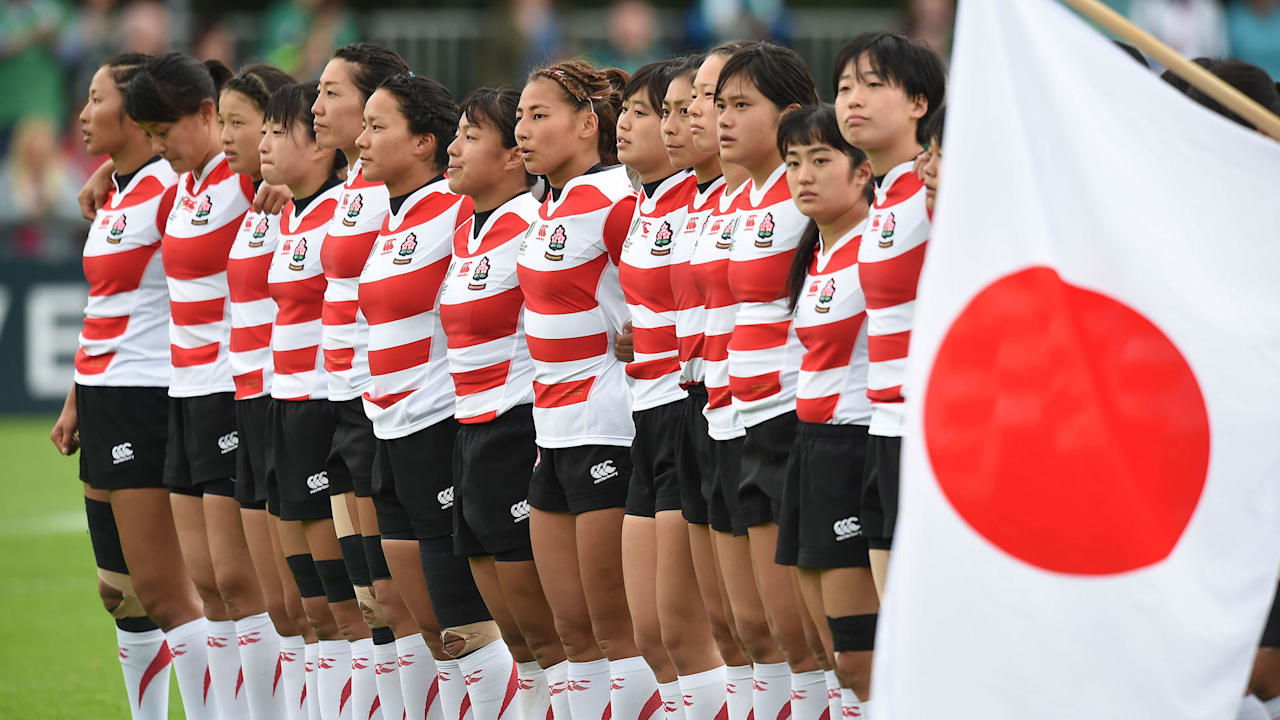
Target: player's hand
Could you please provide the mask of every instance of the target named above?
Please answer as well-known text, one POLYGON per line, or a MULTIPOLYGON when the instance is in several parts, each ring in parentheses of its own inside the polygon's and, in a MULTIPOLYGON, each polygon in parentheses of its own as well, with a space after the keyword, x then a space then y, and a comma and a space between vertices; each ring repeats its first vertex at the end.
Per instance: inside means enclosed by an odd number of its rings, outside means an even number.
POLYGON ((624 326, 623 331, 616 335, 614 343, 614 353, 617 358, 625 362, 632 362, 634 359, 633 327, 631 322, 627 322, 624 326))
POLYGON ((252 208, 254 212, 265 212, 269 214, 278 214, 284 207, 286 203, 292 199, 292 194, 287 186, 270 185, 263 182, 260 186, 254 199, 252 208))
POLYGON ((62 410, 50 434, 51 440, 60 453, 66 456, 72 455, 79 449, 80 445, 78 434, 78 418, 74 398, 74 387, 70 392, 62 410))
POLYGON ((912 171, 923 183, 924 179, 924 171, 931 158, 931 152, 928 150, 924 150, 914 158, 912 171))
POLYGON ((114 163, 108 158, 95 170, 77 196, 77 200, 84 218, 91 221, 96 217, 96 212, 105 202, 108 194, 113 187, 112 174, 115 169, 114 163))

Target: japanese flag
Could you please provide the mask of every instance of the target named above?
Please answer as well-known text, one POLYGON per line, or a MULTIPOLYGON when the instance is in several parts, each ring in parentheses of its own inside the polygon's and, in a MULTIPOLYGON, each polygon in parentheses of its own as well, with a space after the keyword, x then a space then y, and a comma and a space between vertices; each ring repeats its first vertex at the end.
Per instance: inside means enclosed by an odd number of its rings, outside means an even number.
POLYGON ((959 6, 942 182, 912 340, 900 518, 878 640, 872 697, 875 720, 1226 719, 1239 704, 1280 570, 1280 145, 1192 103, 1053 0, 964 0, 959 6))

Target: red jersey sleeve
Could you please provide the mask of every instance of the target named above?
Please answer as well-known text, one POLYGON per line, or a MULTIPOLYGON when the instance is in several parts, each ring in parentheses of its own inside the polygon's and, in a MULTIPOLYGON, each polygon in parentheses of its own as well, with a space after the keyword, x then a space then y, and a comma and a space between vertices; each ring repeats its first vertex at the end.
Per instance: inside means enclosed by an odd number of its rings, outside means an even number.
POLYGON ((633 216, 637 201, 636 196, 630 196, 616 203, 609 213, 604 224, 603 233, 603 239, 610 258, 614 265, 619 265, 623 245, 626 239, 633 216))

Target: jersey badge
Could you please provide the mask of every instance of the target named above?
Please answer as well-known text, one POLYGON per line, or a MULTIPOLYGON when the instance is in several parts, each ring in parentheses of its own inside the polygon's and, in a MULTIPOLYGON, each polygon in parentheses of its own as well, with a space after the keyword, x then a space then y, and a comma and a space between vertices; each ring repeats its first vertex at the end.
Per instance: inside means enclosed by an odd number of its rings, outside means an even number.
POLYGON ((821 313, 828 313, 835 293, 835 286, 834 279, 830 279, 822 289, 815 307, 816 312, 821 313))
MULTIPOLYGON (((558 225, 548 241, 548 251, 544 253, 544 257, 548 260, 555 261, 559 261, 563 259, 563 251, 566 245, 567 237, 563 225, 558 225)), ((545 232, 545 225, 542 231, 545 232)))
POLYGON ((658 230, 654 237, 654 246, 650 251, 653 256, 664 256, 670 254, 671 250, 671 245, 674 233, 669 223, 664 221, 658 230))
POLYGON ((732 239, 737 222, 737 218, 735 215, 726 225, 720 236, 720 240, 716 242, 715 247, 718 249, 732 249, 732 239))
POLYGON ((303 270, 307 252, 307 244, 305 238, 301 238, 293 248, 292 258, 293 262, 288 265, 289 269, 296 271, 303 270))
POLYGON ((249 247, 254 248, 261 247, 264 243, 263 239, 269 230, 269 223, 268 218, 264 217, 259 220, 252 233, 252 239, 248 244, 249 247))
POLYGON ((393 261, 393 264, 402 265, 409 264, 412 260, 412 256, 416 249, 417 245, 416 234, 411 232, 402 242, 396 257, 393 261))
POLYGON ((892 238, 894 234, 896 225, 894 213, 890 212, 884 222, 883 228, 881 232, 881 239, 878 244, 882 248, 888 248, 892 246, 893 242, 892 238))
POLYGON ((485 288, 487 284, 486 280, 489 274, 490 263, 485 255, 476 266, 475 272, 472 276, 472 282, 468 284, 468 289, 475 291, 481 290, 485 288))
POLYGON ((110 227, 109 233, 107 238, 107 242, 113 244, 119 244, 126 228, 127 223, 125 214, 121 214, 110 227))
POLYGON ((212 210, 213 205, 210 196, 206 194, 203 199, 196 207, 194 217, 190 220, 191 225, 196 225, 198 226, 207 224, 208 218, 212 210))
POLYGON ((775 224, 771 213, 766 213, 760 224, 757 234, 758 238, 754 243, 756 247, 763 248, 772 246, 772 238, 775 228, 775 224))
POLYGON ((347 208, 346 216, 342 221, 343 225, 349 227, 354 226, 363 206, 362 194, 357 194, 348 206, 344 198, 344 204, 347 208))

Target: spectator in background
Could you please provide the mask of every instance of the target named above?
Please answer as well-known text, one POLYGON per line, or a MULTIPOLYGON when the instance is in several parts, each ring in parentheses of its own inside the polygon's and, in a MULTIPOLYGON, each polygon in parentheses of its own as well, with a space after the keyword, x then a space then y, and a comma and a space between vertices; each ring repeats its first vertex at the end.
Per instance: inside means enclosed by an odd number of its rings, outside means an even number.
POLYGON ((697 0, 690 9, 686 22, 686 40, 688 45, 700 47, 712 46, 728 40, 741 39, 771 39, 782 44, 788 44, 790 40, 790 29, 786 13, 785 0, 697 0))
POLYGON ((218 20, 210 18, 200 24, 192 50, 192 56, 202 61, 217 60, 230 67, 236 67, 238 63, 235 59, 235 39, 226 24, 218 20))
POLYGON ((908 23, 905 34, 925 44, 943 58, 949 57, 955 13, 955 0, 910 0, 908 23))
POLYGON ((1280 79, 1280 0, 1233 0, 1227 8, 1227 26, 1231 55, 1245 62, 1258 66, 1275 78, 1280 79))
POLYGON ((4 146, 13 130, 24 117, 38 116, 59 124, 66 114, 66 100, 64 96, 64 72, 56 53, 60 36, 71 20, 69 9, 59 0, 6 0, 0 6, 0 147, 4 146))
POLYGON ((1220 0, 1130 0, 1129 15, 1135 24, 1151 33, 1186 57, 1222 57, 1228 53, 1225 13, 1220 0))
POLYGON ((167 50, 170 46, 170 36, 169 31, 170 21, 169 12, 163 4, 154 0, 138 0, 127 5, 122 8, 116 44, 119 53, 132 52, 148 54, 167 50))
POLYGON ((595 53, 601 67, 619 67, 631 73, 641 66, 664 57, 665 53, 658 40, 658 22, 657 11, 649 0, 617 0, 609 7, 607 23, 608 49, 595 53))
POLYGON ((0 214, 0 225, 14 226, 9 252, 22 257, 43 257, 47 259, 72 256, 72 246, 57 247, 50 244, 50 238, 64 236, 50 230, 58 223, 84 224, 75 198, 84 179, 66 162, 57 142, 58 134, 52 121, 40 115, 33 115, 22 121, 14 131, 6 160, 0 167, 0 214))
POLYGON ((267 61, 295 77, 313 79, 318 77, 336 48, 359 40, 355 19, 341 0, 276 0, 264 11, 258 54, 267 61))

